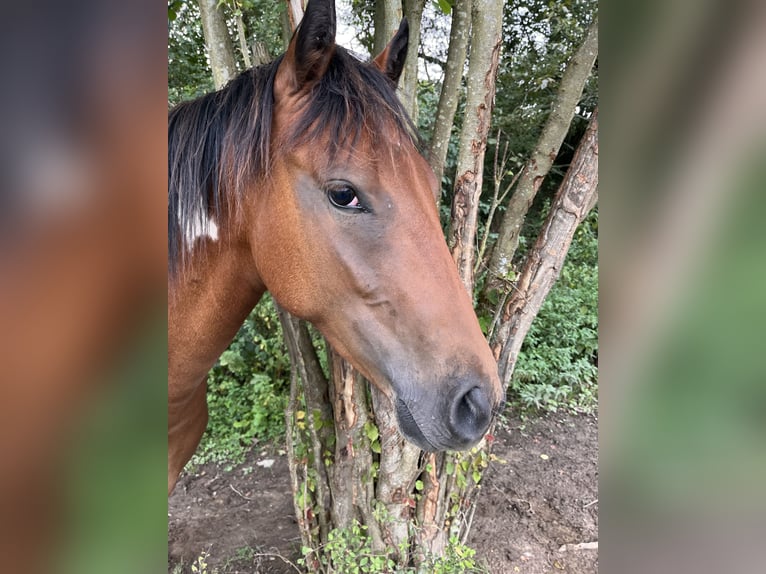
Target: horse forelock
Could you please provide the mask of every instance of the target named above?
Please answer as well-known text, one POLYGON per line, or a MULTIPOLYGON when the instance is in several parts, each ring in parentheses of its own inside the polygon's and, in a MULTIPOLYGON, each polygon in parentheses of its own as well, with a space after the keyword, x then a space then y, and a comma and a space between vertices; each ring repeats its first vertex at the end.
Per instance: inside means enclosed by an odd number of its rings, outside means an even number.
POLYGON ((375 65, 363 63, 343 47, 336 47, 335 53, 324 74, 307 95, 297 119, 287 135, 286 147, 319 142, 326 144, 327 155, 330 162, 340 151, 350 151, 362 140, 374 143, 373 147, 379 147, 389 142, 393 145, 406 141, 420 150, 423 146, 416 129, 396 95, 396 86, 375 65))

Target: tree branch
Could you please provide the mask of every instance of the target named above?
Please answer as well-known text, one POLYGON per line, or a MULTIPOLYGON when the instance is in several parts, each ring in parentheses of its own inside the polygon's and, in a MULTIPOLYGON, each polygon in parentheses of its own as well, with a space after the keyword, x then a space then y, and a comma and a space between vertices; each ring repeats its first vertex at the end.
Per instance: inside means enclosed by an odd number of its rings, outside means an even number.
POLYGON ((577 227, 587 215, 597 200, 598 174, 598 109, 593 114, 591 122, 578 147, 569 169, 554 198, 553 203, 536 242, 528 254, 513 291, 498 312, 502 313, 499 325, 490 343, 498 364, 501 380, 508 384, 524 339, 533 320, 559 275, 577 227))
POLYGON ((583 42, 571 59, 562 77, 554 104, 537 143, 524 169, 523 173, 510 200, 498 233, 498 238, 491 252, 488 264, 488 275, 481 299, 486 300, 490 291, 500 287, 511 268, 513 257, 518 245, 519 237, 524 220, 537 192, 551 167, 565 138, 598 52, 598 21, 595 17, 583 42))

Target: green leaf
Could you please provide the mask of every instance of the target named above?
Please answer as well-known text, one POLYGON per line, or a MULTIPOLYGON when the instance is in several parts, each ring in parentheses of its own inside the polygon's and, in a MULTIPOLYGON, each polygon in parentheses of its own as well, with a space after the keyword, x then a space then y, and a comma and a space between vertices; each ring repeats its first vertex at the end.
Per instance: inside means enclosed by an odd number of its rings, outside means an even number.
POLYGON ((422 491, 424 487, 424 485, 422 481, 421 480, 417 480, 415 483, 415 489, 418 491, 422 491))
POLYGON ((437 0, 437 4, 440 9, 446 14, 448 15, 450 14, 452 9, 452 5, 450 1, 448 0, 437 0))
POLYGON ((366 424, 365 427, 366 434, 369 440, 373 443, 379 436, 379 431, 377 427, 373 424, 366 424))

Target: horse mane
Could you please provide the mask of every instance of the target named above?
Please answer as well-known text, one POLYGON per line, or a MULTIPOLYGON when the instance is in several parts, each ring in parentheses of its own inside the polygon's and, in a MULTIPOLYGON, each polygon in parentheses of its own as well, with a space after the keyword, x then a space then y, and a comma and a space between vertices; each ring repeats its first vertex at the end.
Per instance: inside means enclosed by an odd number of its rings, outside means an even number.
POLYGON ((322 137, 330 158, 341 150, 354 146, 363 135, 380 138, 385 129, 393 128, 396 134, 422 149, 418 132, 395 94, 396 86, 372 64, 363 63, 342 47, 337 46, 326 72, 312 88, 292 128, 280 145, 272 149, 272 122, 275 103, 273 91, 276 73, 283 56, 266 65, 245 71, 219 90, 178 105, 169 112, 168 125, 168 262, 170 275, 174 276, 186 262, 185 238, 208 232, 210 217, 221 224, 224 208, 235 214, 247 184, 267 176, 275 154, 286 147, 315 142, 322 137))

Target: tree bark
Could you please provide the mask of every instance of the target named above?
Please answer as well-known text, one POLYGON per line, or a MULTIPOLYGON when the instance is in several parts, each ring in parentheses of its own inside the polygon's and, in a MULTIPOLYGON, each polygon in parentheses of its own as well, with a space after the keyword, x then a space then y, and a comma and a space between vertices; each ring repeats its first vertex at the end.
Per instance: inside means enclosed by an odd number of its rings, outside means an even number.
POLYGON ((550 210, 536 242, 528 254, 518 279, 502 309, 502 314, 499 325, 491 342, 491 346, 497 360, 501 379, 507 383, 510 379, 524 339, 533 320, 558 277, 578 225, 582 222, 597 201, 598 171, 598 110, 596 110, 575 154, 569 169, 553 200, 550 210))
POLYGON ((217 0, 198 0, 200 9, 203 32, 208 53, 215 87, 219 89, 237 74, 237 67, 232 44, 227 28, 223 11, 217 7, 217 0))
POLYGON ((289 43, 290 37, 302 19, 304 12, 304 8, 305 2, 302 0, 286 0, 287 4, 287 9, 286 14, 288 23, 286 32, 286 43, 289 43))
POLYGON ((448 56, 429 149, 429 160, 440 186, 442 182, 449 141, 458 104, 471 26, 471 8, 472 0, 457 0, 452 10, 452 18, 448 56))
POLYGON ((246 31, 243 18, 241 11, 238 11, 236 19, 237 19, 237 28, 240 51, 242 55, 243 63, 246 70, 253 66, 248 45, 246 31))
POLYGON ((470 295, 473 289, 473 268, 479 199, 482 189, 484 160, 495 92, 495 83, 502 40, 503 0, 474 0, 472 14, 471 50, 467 80, 466 112, 462 126, 450 226, 447 238, 461 278, 470 295))
POLYGON ((375 0, 374 27, 373 52, 373 56, 380 54, 385 48, 398 29, 402 16, 402 5, 401 0, 375 0))
POLYGON ((413 121, 417 124, 418 108, 417 102, 418 80, 418 58, 421 30, 421 23, 425 0, 403 0, 404 14, 408 21, 409 27, 409 47, 402 76, 399 83, 399 97, 413 121))
POLYGON ((252 50, 253 60, 252 65, 256 67, 264 65, 268 63, 272 60, 271 56, 267 47, 264 43, 256 40, 252 44, 252 50))
POLYGON ((482 299, 486 299, 489 291, 501 287, 512 268, 512 260, 518 245, 520 231, 527 213, 543 181, 550 169, 566 136, 586 82, 596 59, 598 51, 598 21, 595 17, 582 44, 572 57, 562 77, 554 104, 536 145, 519 179, 515 190, 510 199, 498 233, 498 237, 489 257, 488 272, 482 299))

